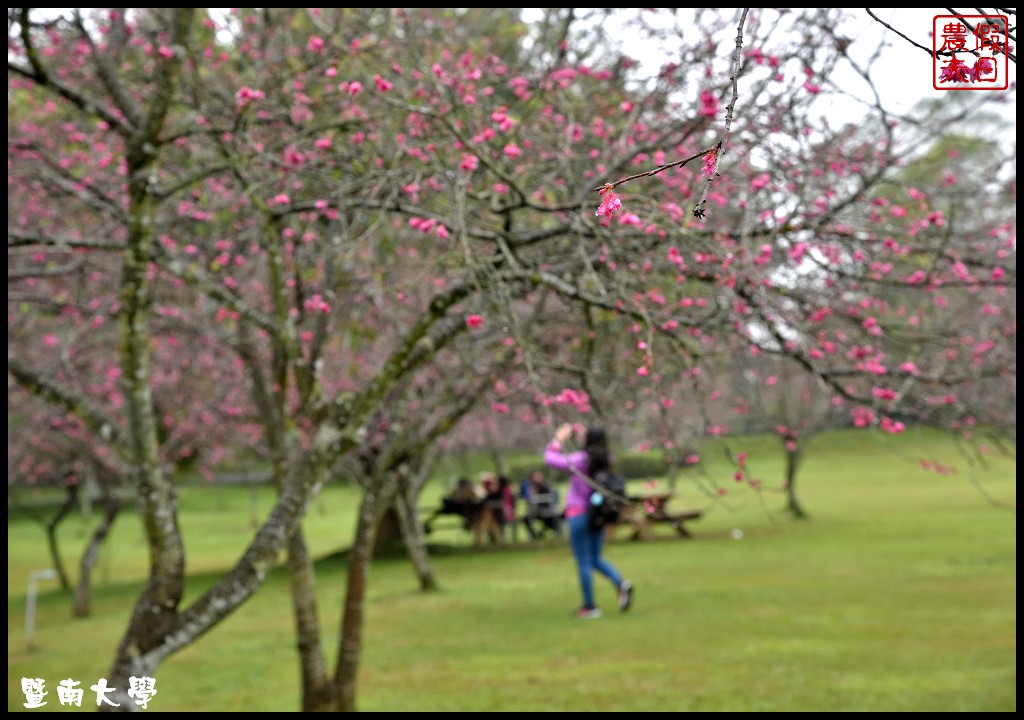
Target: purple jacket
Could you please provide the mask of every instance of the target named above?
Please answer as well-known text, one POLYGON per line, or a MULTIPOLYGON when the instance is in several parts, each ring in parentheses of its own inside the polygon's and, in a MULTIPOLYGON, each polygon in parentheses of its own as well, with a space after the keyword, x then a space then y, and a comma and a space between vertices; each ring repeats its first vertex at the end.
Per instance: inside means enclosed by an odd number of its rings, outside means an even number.
POLYGON ((587 474, 589 463, 588 457, 585 451, 579 450, 566 454, 562 453, 560 445, 557 441, 551 441, 546 447, 544 457, 545 464, 553 468, 570 474, 565 504, 566 517, 571 517, 585 513, 592 490, 588 484, 580 477, 579 473, 587 474))

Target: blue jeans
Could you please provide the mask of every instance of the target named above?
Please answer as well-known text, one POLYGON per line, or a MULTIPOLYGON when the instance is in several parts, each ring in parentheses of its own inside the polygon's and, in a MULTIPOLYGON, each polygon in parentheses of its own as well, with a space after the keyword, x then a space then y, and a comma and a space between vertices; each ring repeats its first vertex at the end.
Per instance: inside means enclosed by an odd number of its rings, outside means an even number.
POLYGON ((593 586, 593 574, 595 570, 611 580, 615 587, 619 588, 623 581, 622 577, 614 566, 601 556, 604 542, 604 529, 590 530, 587 515, 584 514, 567 519, 570 544, 576 562, 584 606, 595 606, 593 586))

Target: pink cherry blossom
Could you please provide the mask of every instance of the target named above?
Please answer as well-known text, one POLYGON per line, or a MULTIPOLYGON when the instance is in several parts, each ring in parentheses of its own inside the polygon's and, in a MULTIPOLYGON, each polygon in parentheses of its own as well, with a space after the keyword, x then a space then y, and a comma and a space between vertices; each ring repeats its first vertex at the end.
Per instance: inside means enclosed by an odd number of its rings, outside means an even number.
POLYGON ((868 427, 874 422, 875 416, 874 412, 870 408, 862 407, 856 407, 851 412, 854 426, 859 428, 868 427))
POLYGON ((703 157, 703 162, 702 175, 706 177, 713 177, 715 171, 717 158, 717 147, 703 157))
POLYGON ((714 94, 707 90, 703 90, 700 95, 701 106, 697 112, 706 117, 715 118, 719 109, 719 100, 714 94))
POLYGON ((889 388, 877 387, 872 387, 872 395, 879 400, 894 400, 897 396, 897 392, 889 388))
POLYGON ((904 423, 893 420, 887 417, 883 417, 880 421, 880 428, 892 434, 897 434, 902 432, 906 429, 904 423))
POLYGON ((235 93, 236 106, 240 109, 252 102, 265 98, 265 93, 260 90, 253 89, 247 86, 244 86, 235 93))
POLYGON ((768 186, 770 181, 770 176, 766 173, 762 173, 750 181, 750 188, 753 190, 759 190, 768 186))
POLYGON ((569 405, 574 406, 580 413, 588 413, 592 410, 589 404, 589 395, 585 392, 578 391, 567 388, 553 398, 545 398, 545 405, 551 404, 552 402, 564 405, 569 405))
POLYGON ((611 184, 607 184, 599 192, 603 197, 602 201, 595 215, 600 216, 611 217, 615 211, 620 209, 622 206, 621 200, 615 195, 611 184))
POLYGON ((330 312, 331 308, 329 304, 324 300, 320 294, 314 294, 304 302, 304 307, 309 311, 326 313, 330 312))
POLYGON ((983 76, 995 72, 995 65, 992 58, 978 58, 973 67, 968 72, 972 82, 978 81, 983 76))

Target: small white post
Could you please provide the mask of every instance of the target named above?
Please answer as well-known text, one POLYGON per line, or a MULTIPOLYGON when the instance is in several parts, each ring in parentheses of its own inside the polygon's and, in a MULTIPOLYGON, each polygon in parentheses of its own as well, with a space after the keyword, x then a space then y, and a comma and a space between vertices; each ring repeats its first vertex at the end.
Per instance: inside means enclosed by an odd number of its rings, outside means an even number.
POLYGON ((26 604, 25 633, 28 652, 33 652, 35 648, 33 635, 34 635, 35 618, 37 597, 37 587, 38 581, 45 580, 52 580, 57 577, 56 572, 52 569, 30 571, 29 576, 26 604))

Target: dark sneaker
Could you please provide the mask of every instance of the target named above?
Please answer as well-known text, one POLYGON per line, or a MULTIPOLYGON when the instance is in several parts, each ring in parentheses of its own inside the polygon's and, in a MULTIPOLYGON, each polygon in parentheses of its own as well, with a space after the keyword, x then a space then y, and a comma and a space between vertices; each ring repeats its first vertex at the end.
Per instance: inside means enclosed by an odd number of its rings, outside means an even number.
POLYGON ((599 608, 591 606, 585 606, 587 607, 582 607, 575 612, 575 617, 583 619, 592 619, 601 617, 602 612, 599 608))
POLYGON ((630 581, 626 580, 619 586, 618 604, 620 611, 625 612, 631 607, 632 601, 633 587, 630 581))

